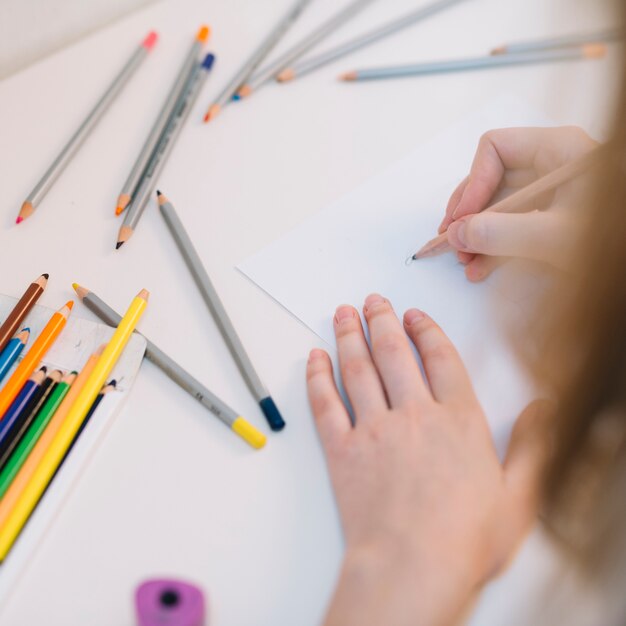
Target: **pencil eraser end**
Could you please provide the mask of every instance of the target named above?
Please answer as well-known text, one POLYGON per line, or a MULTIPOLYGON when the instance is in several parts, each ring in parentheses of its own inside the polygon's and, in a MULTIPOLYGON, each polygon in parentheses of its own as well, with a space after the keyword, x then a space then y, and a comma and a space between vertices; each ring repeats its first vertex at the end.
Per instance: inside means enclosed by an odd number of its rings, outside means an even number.
POLYGON ((205 57, 202 63, 202 68, 206 70, 210 70, 215 60, 215 55, 211 53, 208 53, 205 57))
POLYGON ((197 40, 203 43, 207 40, 210 34, 210 29, 207 25, 203 25, 199 30, 196 36, 197 40))
POLYGON ((260 401, 259 404, 263 412, 272 431, 280 431, 285 427, 285 423, 272 398, 269 396, 260 401))
POLYGON ((231 427, 233 431, 239 435, 243 439, 252 447, 259 450, 265 446, 267 439, 265 435, 253 426, 242 417, 237 417, 234 421, 231 427))
POLYGON ((148 50, 149 50, 154 46, 157 41, 158 37, 158 33, 155 31, 151 31, 146 37, 142 43, 142 46, 148 50))

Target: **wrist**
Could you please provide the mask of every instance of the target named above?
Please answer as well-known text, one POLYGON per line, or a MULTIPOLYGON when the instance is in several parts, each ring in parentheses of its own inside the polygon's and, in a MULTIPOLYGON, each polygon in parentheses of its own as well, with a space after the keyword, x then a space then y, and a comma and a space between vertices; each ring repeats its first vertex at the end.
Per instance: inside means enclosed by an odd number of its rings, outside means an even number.
POLYGON ((431 549, 412 546, 410 542, 386 538, 372 543, 349 546, 345 554, 337 590, 329 611, 326 626, 358 624, 362 626, 385 623, 397 625, 443 626, 454 622, 473 595, 474 584, 461 562, 445 558, 431 549))

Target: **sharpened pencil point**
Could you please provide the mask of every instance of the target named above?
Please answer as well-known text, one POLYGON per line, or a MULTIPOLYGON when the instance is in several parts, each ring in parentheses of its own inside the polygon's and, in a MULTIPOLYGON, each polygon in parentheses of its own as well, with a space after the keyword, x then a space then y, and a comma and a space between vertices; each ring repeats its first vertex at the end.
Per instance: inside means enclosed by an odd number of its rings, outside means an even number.
POLYGON ((237 93, 233 95, 231 99, 233 100, 231 101, 240 101, 242 97, 237 93))
POLYGON ((297 76, 293 68, 286 68, 278 74, 277 79, 278 82, 287 82, 292 80, 297 76))
POLYGON ((156 192, 157 196, 161 196, 163 194, 159 191, 161 190, 156 190, 156 192))
POLYGON ((248 85, 243 85, 237 92, 238 99, 242 99, 249 96, 252 92, 252 88, 248 85))
POLYGON ((205 123, 210 121, 215 118, 219 114, 221 109, 220 105, 216 104, 213 104, 209 109, 204 117, 204 121, 205 123))
POLYGON ((348 72, 340 76, 339 79, 343 81, 355 81, 357 78, 357 72, 353 71, 352 72, 348 72))
POLYGON ((118 249, 124 244, 122 243, 125 243, 120 241, 116 243, 116 250, 120 250, 118 249))
POLYGON ((44 273, 40 276, 43 276, 46 280, 49 279, 49 275, 48 273, 44 273))

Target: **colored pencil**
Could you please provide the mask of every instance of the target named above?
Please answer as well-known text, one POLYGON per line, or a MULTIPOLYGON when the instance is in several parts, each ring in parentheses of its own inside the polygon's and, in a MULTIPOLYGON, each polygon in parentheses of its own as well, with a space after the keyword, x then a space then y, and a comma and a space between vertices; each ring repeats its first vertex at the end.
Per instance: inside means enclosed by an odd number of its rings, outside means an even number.
POLYGON ((30 335, 30 328, 24 328, 17 336, 10 340, 4 350, 0 354, 0 383, 3 379, 21 353, 25 346, 30 335))
POLYGON ((155 148, 186 85, 191 71, 197 60, 199 54, 210 33, 208 26, 202 25, 198 31, 186 55, 167 96, 126 180, 119 195, 116 208, 116 216, 125 210, 131 200, 153 153, 155 148))
POLYGON ((61 381, 55 386, 50 395, 19 443, 17 447, 0 472, 0 501, 4 495, 46 428, 68 392, 77 375, 76 371, 65 375, 61 381))
POLYGON ((173 238, 193 278, 227 345, 245 381, 264 414, 271 430, 278 431, 284 428, 285 424, 272 398, 257 374, 213 285, 188 235, 173 206, 163 194, 157 191, 160 211, 173 238))
POLYGON ((73 305, 73 301, 69 301, 58 311, 54 313, 46 325, 0 392, 0 416, 5 413, 26 381, 34 371, 36 366, 42 361, 44 356, 53 344, 64 327, 73 305))
POLYGON ((22 461, 22 465, 12 479, 11 483, 0 501, 0 528, 8 517, 25 488, 64 422, 70 409, 92 373, 97 362, 104 350, 106 345, 102 345, 91 355, 76 378, 60 403, 49 418, 47 427, 43 430, 27 457, 22 461))
MULTIPOLYGON (((8 432, 7 436, 3 436, 4 429, 9 420, 8 418, 0 422, 0 469, 2 469, 37 415, 56 385, 62 379, 62 372, 59 370, 54 370, 41 382, 36 390, 24 404, 20 412, 16 417, 12 426, 6 429, 11 432, 8 432)), ((45 373, 46 368, 44 366, 35 376, 40 377, 41 372, 45 373)), ((20 396, 19 395, 13 404, 15 404, 20 396)))
POLYGON ((188 84, 188 88, 181 98, 173 114, 160 139, 128 208, 122 225, 118 233, 116 249, 120 248, 133 234, 141 217, 159 176, 170 154, 196 100, 211 70, 215 55, 208 53, 202 63, 195 67, 188 84))
POLYGON ((46 376, 47 369, 44 365, 26 381, 2 418, 0 422, 0 457, 8 442, 9 436, 18 421, 20 416, 28 405, 29 401, 36 396, 38 391, 46 376))
POLYGON ((372 2, 374 0, 354 0, 325 22, 320 25, 307 36, 271 63, 257 72, 238 90, 237 95, 241 98, 246 97, 262 85, 276 77, 279 73, 324 39, 372 2))
POLYGON ((412 65, 395 66, 356 70, 344 74, 340 78, 347 82, 399 78, 483 69, 551 62, 601 58, 605 55, 606 47, 601 44, 591 44, 576 48, 570 48, 506 55, 496 55, 454 60, 423 63, 412 65))
POLYGON ((23 321, 44 291, 47 285, 49 276, 47 273, 42 275, 31 283, 14 307, 0 327, 0 351, 4 350, 7 344, 14 335, 23 321))
POLYGON ((368 46, 414 24, 465 0, 438 0, 412 12, 371 31, 330 49, 320 55, 305 59, 281 71, 276 78, 280 82, 286 82, 298 78, 349 54, 355 51, 368 46))
POLYGON ((209 107, 203 119, 207 122, 216 117, 224 106, 235 96, 238 90, 280 40, 284 34, 298 17, 311 0, 296 0, 283 17, 275 26, 232 77, 209 107))
POLYGON ((115 390, 118 382, 114 379, 104 385, 91 405, 87 414, 81 424, 65 455, 66 458, 67 456, 86 427, 105 395, 115 390))
MULTIPOLYGON (((493 212, 504 213, 523 212, 531 201, 582 174, 598 163, 603 152, 603 147, 601 146, 572 161, 542 177, 525 187, 508 196, 504 199, 484 209, 484 212, 493 212)), ((451 249, 446 231, 428 242, 409 259, 415 260, 438 255, 451 249)))
POLYGON ((157 40, 157 33, 152 31, 146 37, 107 88, 93 108, 77 129, 23 203, 16 221, 18 224, 31 215, 85 140, 102 116, 137 69, 157 40))
MULTIPOLYGON (((251 446, 256 449, 262 448, 266 442, 266 436, 259 431, 191 375, 142 334, 146 340, 147 346, 145 357, 157 366, 173 381, 186 392, 197 400, 207 409, 251 446)), ((78 296, 85 306, 109 326, 116 326, 122 317, 94 293, 74 282, 73 286, 78 296)))
POLYGON ((0 523, 0 561, 3 561, 18 535, 46 488, 72 442, 80 426, 101 389, 107 377, 115 365, 147 306, 148 293, 144 288, 133 300, 97 362, 91 374, 69 410, 63 423, 9 514, 6 520, 0 523))
POLYGON ((491 50, 491 54, 514 54, 535 51, 578 46, 595 43, 620 41, 624 39, 624 29, 607 29, 609 30, 572 34, 558 37, 526 41, 503 45, 495 48, 491 50))

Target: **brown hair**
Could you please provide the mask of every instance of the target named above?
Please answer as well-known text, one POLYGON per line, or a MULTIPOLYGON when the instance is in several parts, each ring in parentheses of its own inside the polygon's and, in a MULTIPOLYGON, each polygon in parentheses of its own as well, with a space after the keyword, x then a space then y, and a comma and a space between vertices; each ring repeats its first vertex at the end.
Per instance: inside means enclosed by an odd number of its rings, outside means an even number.
POLYGON ((610 571, 626 554, 620 547, 626 538, 626 73, 615 113, 614 131, 601 164, 595 169, 593 185, 586 200, 589 218, 572 264, 575 285, 566 292, 556 290, 541 307, 541 311, 556 311, 543 347, 537 371, 550 373, 556 388, 559 401, 556 419, 551 421, 553 449, 545 474, 543 499, 546 519, 555 533, 589 571, 610 571))

